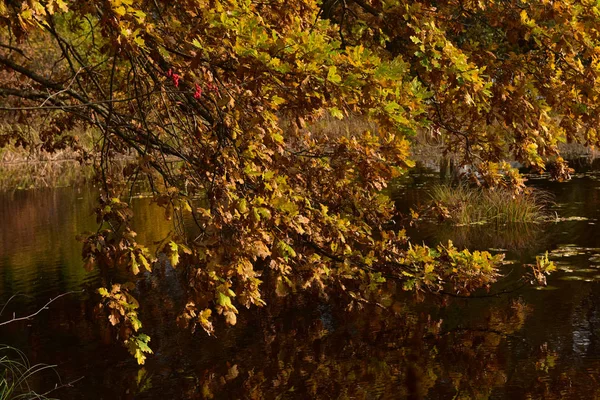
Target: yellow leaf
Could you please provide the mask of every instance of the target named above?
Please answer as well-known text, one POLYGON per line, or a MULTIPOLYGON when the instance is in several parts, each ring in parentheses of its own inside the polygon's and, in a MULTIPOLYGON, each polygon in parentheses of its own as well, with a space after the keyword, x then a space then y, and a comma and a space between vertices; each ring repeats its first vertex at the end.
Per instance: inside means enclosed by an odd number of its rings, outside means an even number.
POLYGON ((131 259, 130 263, 131 269, 133 274, 136 275, 139 273, 139 265, 135 258, 135 255, 131 254, 131 259))
POLYGON ((278 106, 284 103, 285 103, 286 100, 283 98, 276 95, 271 98, 272 103, 276 106, 278 106))
POLYGON ((120 16, 124 16, 126 14, 126 10, 125 7, 121 6, 113 8, 113 10, 116 14, 120 16))

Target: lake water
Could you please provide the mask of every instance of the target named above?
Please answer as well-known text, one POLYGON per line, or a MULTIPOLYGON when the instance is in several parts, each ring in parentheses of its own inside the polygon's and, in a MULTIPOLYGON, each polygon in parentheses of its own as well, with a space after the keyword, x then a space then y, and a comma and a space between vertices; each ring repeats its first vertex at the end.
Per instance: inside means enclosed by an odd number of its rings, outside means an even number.
MULTIPOLYGON (((1 321, 35 311, 52 297, 70 291, 85 291, 60 298, 33 320, 0 327, 0 342, 21 349, 32 363, 56 364, 55 369, 33 377, 32 384, 39 391, 46 391, 58 383, 74 383, 51 394, 60 399, 147 399, 243 398, 256 399, 354 398, 465 399, 589 399, 600 397, 600 185, 600 175, 590 173, 561 184, 533 178, 530 183, 553 193, 557 223, 503 227, 484 226, 461 228, 425 224, 412 234, 416 241, 432 244, 452 238, 458 246, 507 252, 507 262, 502 271, 506 276, 491 291, 513 288, 524 270, 522 266, 547 250, 560 269, 549 278, 545 289, 527 287, 498 296, 465 299, 443 296, 419 298, 388 285, 395 294, 393 307, 385 312, 377 308, 348 311, 334 301, 325 304, 308 296, 274 298, 266 308, 241 311, 236 327, 216 326, 216 338, 180 330, 173 319, 184 303, 174 272, 164 267, 138 281, 137 295, 143 303, 142 320, 155 352, 141 369, 118 342, 104 318, 97 318, 95 288, 120 280, 118 273, 103 275, 83 270, 80 246, 75 238, 80 232, 97 229, 92 213, 96 194, 93 188, 19 191, 0 195, 0 306, 17 293, 0 316, 1 321)), ((135 221, 141 244, 157 241, 171 229, 160 211, 146 199, 134 199, 135 221)), ((426 186, 433 178, 416 175, 407 187, 400 187, 397 196, 400 209, 427 201, 426 186)))

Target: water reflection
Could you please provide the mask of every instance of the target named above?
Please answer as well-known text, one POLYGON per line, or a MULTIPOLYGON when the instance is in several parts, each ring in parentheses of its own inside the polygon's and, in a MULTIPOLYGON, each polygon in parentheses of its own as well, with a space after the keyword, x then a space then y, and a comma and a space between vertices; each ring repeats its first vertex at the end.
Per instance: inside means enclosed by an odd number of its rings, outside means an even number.
MULTIPOLYGON (((164 266, 137 281, 145 331, 151 335, 155 353, 141 369, 114 339, 115 335, 95 307, 94 288, 120 280, 118 276, 84 271, 76 234, 97 228, 92 211, 96 194, 92 188, 83 190, 65 189, 18 192, 0 195, 0 302, 17 292, 24 294, 11 302, 3 317, 35 310, 51 297, 70 290, 87 289, 84 294, 61 299, 35 320, 0 328, 0 343, 11 344, 25 351, 32 362, 54 363, 64 382, 84 377, 72 387, 54 394, 60 398, 128 399, 189 398, 404 398, 416 399, 527 398, 595 398, 600 396, 600 282, 600 236, 595 222, 600 216, 600 184, 595 174, 561 184, 538 180, 531 182, 555 193, 559 222, 508 228, 485 226, 463 231, 443 226, 422 227, 414 240, 432 243, 452 237, 458 245, 487 249, 506 249, 513 264, 505 266, 506 280, 518 279, 520 266, 547 250, 561 269, 549 279, 550 290, 525 289, 501 297, 468 300, 451 298, 416 299, 390 285, 389 290, 394 294, 391 313, 375 308, 347 312, 342 304, 322 302, 309 295, 284 298, 270 297, 269 307, 242 311, 235 327, 216 326, 217 338, 209 338, 202 332, 191 333, 178 329, 173 317, 185 303, 177 273, 164 266)), ((135 199, 134 204, 139 242, 151 244, 165 236, 173 228, 148 199, 135 199)), ((417 189, 401 188, 400 208, 426 201, 427 179, 419 178, 417 189)), ((45 374, 34 383, 42 388, 53 386, 57 377, 45 374)))
MULTIPOLYGON (((158 375, 146 370, 146 382, 151 381, 152 387, 177 398, 253 398, 411 398, 485 398, 507 382, 508 376, 504 342, 522 328, 529 309, 520 302, 503 302, 468 321, 458 315, 430 315, 431 310, 414 311, 419 305, 408 306, 409 299, 398 299, 393 308, 393 315, 376 308, 349 313, 335 305, 315 307, 313 300, 296 298, 293 308, 283 302, 272 304, 269 308, 240 319, 245 322, 234 329, 223 330, 219 340, 198 340, 185 344, 201 362, 191 360, 189 356, 179 355, 179 365, 187 365, 178 371, 167 361, 158 375), (443 317, 449 317, 451 327, 442 330, 443 317), (169 381, 184 382, 184 387, 164 384, 169 381)), ((143 389, 146 385, 138 389, 150 399, 154 394, 143 389)))

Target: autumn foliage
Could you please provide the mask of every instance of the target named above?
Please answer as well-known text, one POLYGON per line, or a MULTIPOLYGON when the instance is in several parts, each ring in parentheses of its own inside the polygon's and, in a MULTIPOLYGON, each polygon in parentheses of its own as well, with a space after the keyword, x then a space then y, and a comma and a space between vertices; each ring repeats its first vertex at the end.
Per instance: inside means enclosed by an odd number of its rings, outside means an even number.
MULTIPOLYGON (((381 304, 381 286, 388 280, 400 281, 406 290, 448 291, 464 295, 494 282, 501 256, 456 249, 451 243, 432 248, 411 244, 404 231, 393 225, 394 205, 384 191, 388 183, 414 166, 409 157, 410 138, 418 132, 445 136, 447 149, 472 168, 472 179, 482 186, 506 185, 518 195, 525 181, 506 161, 515 160, 542 172, 550 160, 554 178, 568 179, 570 170, 558 152, 560 142, 575 141, 592 146, 598 143, 600 72, 599 7, 595 1, 512 1, 293 0, 264 2, 252 0, 176 0, 0 1, 0 111, 16 127, 28 124, 30 114, 45 116, 40 138, 46 150, 69 147, 79 152, 82 161, 95 163, 102 192, 97 210, 99 229, 84 240, 84 257, 87 268, 125 268, 133 275, 152 272, 158 262, 169 264, 181 274, 188 300, 178 319, 185 326, 200 326, 210 334, 217 314, 235 325, 239 307, 264 306, 261 288, 271 283, 279 296, 299 290, 313 290, 323 296, 344 296, 353 307, 369 302, 381 304), (128 198, 136 182, 146 182, 155 200, 175 222, 173 231, 160 245, 156 254, 135 239, 128 198), (339 119, 360 118, 374 122, 376 130, 335 134, 310 129, 324 115, 339 119), (99 140, 91 151, 67 131, 77 123, 99 132, 99 140), (132 159, 124 169, 113 168, 114 159, 132 159), (185 219, 194 221, 193 233, 182 228, 185 219)), ((111 323, 120 326, 131 352, 142 362, 149 349, 129 283, 100 289, 111 323)), ((0 144, 30 145, 16 128, 0 135, 0 144)))

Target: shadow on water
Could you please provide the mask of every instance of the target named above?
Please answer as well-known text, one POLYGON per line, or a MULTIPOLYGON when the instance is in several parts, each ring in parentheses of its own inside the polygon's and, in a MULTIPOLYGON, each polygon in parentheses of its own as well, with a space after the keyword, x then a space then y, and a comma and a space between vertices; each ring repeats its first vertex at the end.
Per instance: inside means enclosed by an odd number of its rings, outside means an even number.
MULTIPOLYGON (((161 267, 138 281, 138 296, 144 304, 141 317, 155 353, 141 369, 117 342, 105 319, 97 317, 95 288, 120 278, 83 270, 77 234, 96 228, 93 213, 95 190, 62 189, 18 192, 0 195, 0 300, 3 304, 14 293, 22 294, 10 303, 0 320, 36 310, 51 297, 72 290, 86 289, 85 293, 62 298, 33 320, 0 328, 0 342, 23 349, 32 363, 53 363, 63 382, 83 379, 53 394, 63 399, 264 398, 376 398, 443 399, 596 398, 600 396, 600 233, 597 223, 600 212, 600 183, 597 175, 589 174, 559 185, 540 178, 530 182, 555 194, 557 222, 508 228, 484 226, 458 228, 440 225, 423 226, 411 234, 414 240, 431 244, 452 239, 458 246, 507 251, 510 263, 503 267, 508 281, 518 278, 523 265, 547 250, 560 269, 549 278, 548 288, 528 288, 496 298, 462 299, 448 297, 416 298, 388 283, 391 311, 370 308, 349 311, 335 301, 326 303, 305 294, 281 299, 271 295, 268 307, 242 311, 235 327, 216 326, 216 338, 180 330, 172 317, 182 308, 181 285, 172 268, 161 267)), ((140 242, 151 243, 165 236, 172 228, 161 212, 146 199, 134 200, 140 242)), ((400 209, 428 201, 427 186, 433 177, 418 176, 397 190, 400 209)), ((40 375, 34 383, 44 389, 56 384, 56 374, 40 375)))

